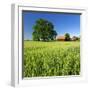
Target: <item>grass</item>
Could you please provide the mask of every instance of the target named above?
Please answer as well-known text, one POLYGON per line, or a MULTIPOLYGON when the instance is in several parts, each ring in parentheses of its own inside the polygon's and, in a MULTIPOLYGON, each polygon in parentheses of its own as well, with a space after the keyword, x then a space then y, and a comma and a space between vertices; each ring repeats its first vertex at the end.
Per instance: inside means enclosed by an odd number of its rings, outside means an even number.
POLYGON ((30 41, 24 41, 24 77, 33 77, 50 76, 57 76, 74 75, 79 75, 80 73, 80 43, 79 41, 75 42, 47 42, 30 41))

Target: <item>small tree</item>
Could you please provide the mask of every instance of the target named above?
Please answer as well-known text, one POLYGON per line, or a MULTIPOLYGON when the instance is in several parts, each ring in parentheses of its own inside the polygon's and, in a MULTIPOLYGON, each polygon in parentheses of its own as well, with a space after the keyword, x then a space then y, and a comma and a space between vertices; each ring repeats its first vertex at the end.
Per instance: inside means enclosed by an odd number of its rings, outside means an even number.
POLYGON ((71 34, 67 33, 65 35, 65 41, 70 41, 70 35, 71 34))

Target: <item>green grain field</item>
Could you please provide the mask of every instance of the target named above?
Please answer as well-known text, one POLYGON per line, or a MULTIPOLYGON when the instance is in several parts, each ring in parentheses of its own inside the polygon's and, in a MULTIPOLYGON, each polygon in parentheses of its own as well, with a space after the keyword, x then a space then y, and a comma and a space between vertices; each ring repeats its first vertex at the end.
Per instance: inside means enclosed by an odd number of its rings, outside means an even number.
POLYGON ((57 76, 74 75, 79 75, 80 73, 80 42, 78 41, 69 41, 71 42, 65 41, 67 42, 61 41, 63 42, 58 41, 54 42, 56 41, 51 42, 31 41, 25 41, 24 39, 24 74, 23 72, 24 77, 36 77, 53 76, 57 76))

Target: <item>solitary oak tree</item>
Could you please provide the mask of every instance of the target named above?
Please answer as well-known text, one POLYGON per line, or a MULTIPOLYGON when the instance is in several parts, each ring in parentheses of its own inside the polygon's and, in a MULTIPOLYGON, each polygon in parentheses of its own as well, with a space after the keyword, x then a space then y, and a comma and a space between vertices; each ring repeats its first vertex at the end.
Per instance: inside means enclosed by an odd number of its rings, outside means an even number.
POLYGON ((33 27, 33 31, 34 30, 32 34, 33 38, 33 40, 38 41, 50 41, 55 39, 57 34, 57 33, 54 29, 54 25, 49 21, 41 18, 39 19, 38 19, 33 27))

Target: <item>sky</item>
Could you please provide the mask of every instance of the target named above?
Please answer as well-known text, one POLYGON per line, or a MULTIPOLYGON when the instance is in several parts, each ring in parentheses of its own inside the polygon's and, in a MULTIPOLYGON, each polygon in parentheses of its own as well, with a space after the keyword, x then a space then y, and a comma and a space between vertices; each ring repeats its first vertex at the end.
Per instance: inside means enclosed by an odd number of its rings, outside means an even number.
POLYGON ((80 15, 78 14, 64 13, 56 13, 52 12, 54 13, 46 12, 37 12, 27 11, 23 11, 22 16, 23 14, 23 24, 24 36, 24 40, 28 40, 26 39, 32 40, 32 33, 34 30, 33 29, 33 25, 35 25, 36 20, 41 19, 39 18, 45 19, 53 23, 54 27, 54 30, 57 32, 58 36, 63 35, 66 33, 69 33, 71 37, 74 36, 80 36, 80 15))

